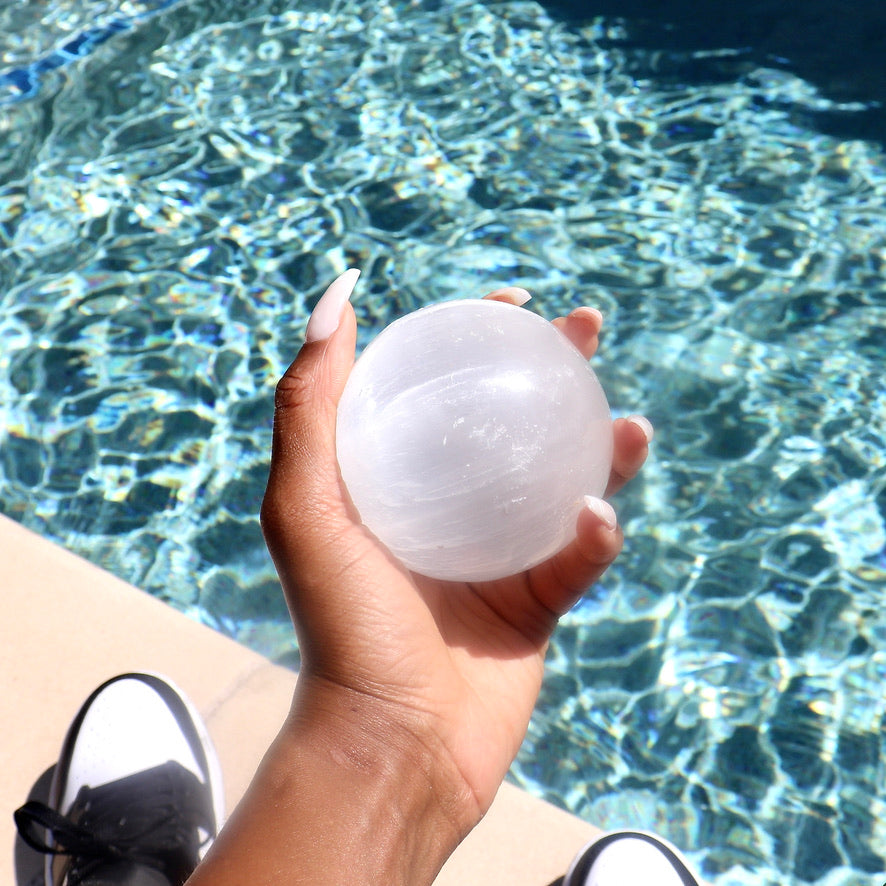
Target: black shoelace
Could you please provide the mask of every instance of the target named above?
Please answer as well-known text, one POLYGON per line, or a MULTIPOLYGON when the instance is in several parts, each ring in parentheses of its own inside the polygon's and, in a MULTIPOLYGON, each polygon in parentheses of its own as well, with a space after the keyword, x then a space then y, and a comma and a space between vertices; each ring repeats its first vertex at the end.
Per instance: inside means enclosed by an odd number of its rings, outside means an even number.
POLYGON ((39 801, 29 801, 14 813, 17 829, 24 842, 38 852, 70 856, 66 885, 73 886, 82 883, 98 868, 119 862, 147 866, 159 871, 174 886, 184 883, 198 863, 200 846, 215 835, 214 816, 209 791, 194 774, 173 760, 165 764, 96 788, 85 787, 80 790, 68 814, 64 815, 39 801), (51 841, 42 835, 45 830, 51 841))

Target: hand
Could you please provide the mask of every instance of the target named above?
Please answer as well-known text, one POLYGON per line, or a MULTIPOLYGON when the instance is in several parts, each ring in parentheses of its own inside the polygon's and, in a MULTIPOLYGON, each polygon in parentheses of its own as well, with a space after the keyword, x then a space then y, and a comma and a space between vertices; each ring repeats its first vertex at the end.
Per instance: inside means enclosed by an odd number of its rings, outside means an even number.
MULTIPOLYGON (((314 313, 301 352, 278 384, 271 468, 261 521, 297 631, 302 663, 292 717, 292 729, 311 729, 322 723, 330 743, 350 748, 364 746, 410 761, 428 785, 451 827, 449 852, 488 809, 524 737, 543 677, 545 649, 558 619, 607 568, 620 550, 623 539, 610 506, 598 498, 578 516, 576 540, 559 554, 521 574, 500 580, 471 584, 439 581, 407 572, 358 520, 338 472, 335 445, 336 408, 355 358, 356 319, 348 300, 357 272, 349 272, 332 285, 314 313)), ((607 494, 611 494, 637 473, 646 457, 651 425, 637 417, 614 422, 614 466, 607 494)), ((581 308, 553 322, 588 359, 595 353, 603 317, 594 309, 581 308)), ((507 287, 486 297, 520 304, 529 296, 522 290, 507 287)))

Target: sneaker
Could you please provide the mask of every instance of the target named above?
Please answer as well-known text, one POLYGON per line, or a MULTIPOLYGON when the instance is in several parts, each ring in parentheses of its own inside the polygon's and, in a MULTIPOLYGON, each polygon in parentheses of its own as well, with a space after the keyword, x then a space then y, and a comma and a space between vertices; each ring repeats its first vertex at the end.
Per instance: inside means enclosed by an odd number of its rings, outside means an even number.
POLYGON ((180 691, 159 675, 133 672, 113 678, 94 691, 81 708, 67 733, 50 787, 49 805, 32 800, 14 813, 21 838, 34 849, 47 854, 44 873, 45 886, 182 886, 220 829, 223 813, 220 767, 213 747, 200 716, 180 691))
POLYGON ((691 872, 686 862, 675 848, 663 840, 651 834, 631 831, 621 831, 605 834, 595 839, 583 848, 573 862, 563 881, 563 886, 700 886, 699 882, 691 872))

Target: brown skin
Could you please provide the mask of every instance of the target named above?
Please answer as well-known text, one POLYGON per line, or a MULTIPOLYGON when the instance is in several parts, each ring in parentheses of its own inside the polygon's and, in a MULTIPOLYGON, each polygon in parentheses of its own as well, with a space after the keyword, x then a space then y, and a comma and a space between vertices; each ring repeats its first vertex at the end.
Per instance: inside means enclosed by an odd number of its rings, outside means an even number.
MULTIPOLYGON (((306 344, 278 385, 270 476, 261 520, 297 633, 302 662, 291 712, 242 801, 188 886, 271 886, 346 882, 355 886, 420 886, 432 883, 443 863, 489 807, 523 739, 541 685, 546 647, 558 620, 603 573, 621 549, 622 535, 588 510, 579 515, 576 541, 555 557, 519 575, 493 582, 453 584, 408 573, 358 521, 341 480, 335 456, 335 410, 354 360, 357 322, 352 308, 346 304, 337 330, 326 340, 306 344)), ((641 426, 622 418, 614 423, 615 453, 609 495, 637 473, 647 454, 648 442, 641 426)), ((554 323, 589 358, 596 352, 601 319, 597 312, 580 309, 554 323)), ((513 302, 516 293, 506 288, 487 296, 513 302)))

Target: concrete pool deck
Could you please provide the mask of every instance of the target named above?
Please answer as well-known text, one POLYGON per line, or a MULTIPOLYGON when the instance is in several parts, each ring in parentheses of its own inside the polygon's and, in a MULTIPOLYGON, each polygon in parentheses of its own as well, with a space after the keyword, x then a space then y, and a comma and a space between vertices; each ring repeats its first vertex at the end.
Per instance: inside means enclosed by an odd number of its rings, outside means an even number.
MULTIPOLYGON (((193 700, 204 717, 221 759, 229 810, 238 801, 287 711, 296 674, 275 664, 0 515, 0 548, 2 611, 0 618, 0 724, 0 839, 0 883, 29 886, 34 860, 16 838, 11 814, 46 778, 40 779, 55 762, 66 728, 86 696, 107 677, 130 670, 157 670, 174 680, 193 700)), ((459 848, 438 877, 438 886, 550 886, 561 878, 576 851, 597 832, 592 826, 506 783, 485 819, 459 848)))

